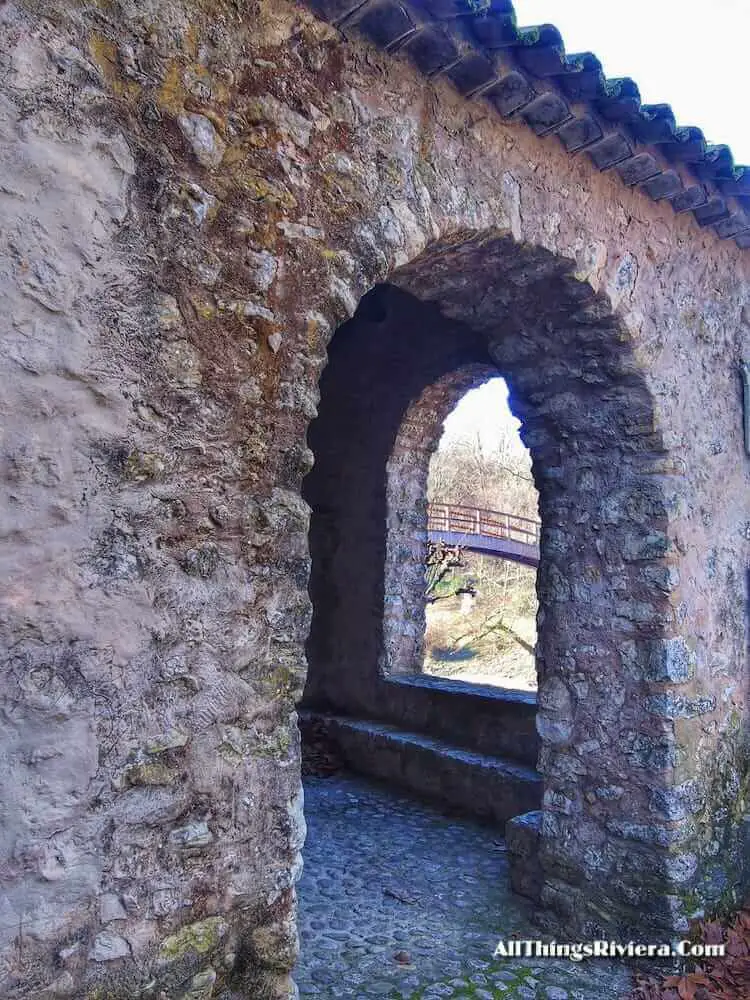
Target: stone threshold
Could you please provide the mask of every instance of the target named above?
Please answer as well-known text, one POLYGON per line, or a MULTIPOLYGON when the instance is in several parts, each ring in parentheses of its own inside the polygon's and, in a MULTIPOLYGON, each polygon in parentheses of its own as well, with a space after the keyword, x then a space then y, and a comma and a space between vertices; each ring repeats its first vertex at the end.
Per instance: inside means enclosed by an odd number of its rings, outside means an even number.
POLYGON ((445 743, 484 755, 514 761, 534 769, 538 760, 539 740, 536 726, 537 700, 535 693, 451 680, 420 674, 382 676, 372 706, 316 705, 316 709, 346 716, 377 719, 390 724, 401 730, 420 733, 445 743))
POLYGON ((434 737, 401 729, 391 724, 370 720, 308 711, 299 714, 303 735, 307 725, 315 725, 336 748, 344 764, 354 772, 377 778, 466 815, 493 822, 502 827, 512 817, 541 808, 542 780, 537 771, 515 761, 459 747, 434 737))

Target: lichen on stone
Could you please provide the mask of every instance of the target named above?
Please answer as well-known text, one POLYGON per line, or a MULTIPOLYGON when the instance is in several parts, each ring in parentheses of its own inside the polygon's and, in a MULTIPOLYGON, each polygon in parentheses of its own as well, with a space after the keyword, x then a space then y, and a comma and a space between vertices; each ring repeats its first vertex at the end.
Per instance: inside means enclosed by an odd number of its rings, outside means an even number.
POLYGON ((160 945, 156 959, 157 965, 164 965, 186 957, 195 956, 205 956, 216 950, 230 928, 223 918, 215 916, 185 926, 175 933, 166 938, 160 945))

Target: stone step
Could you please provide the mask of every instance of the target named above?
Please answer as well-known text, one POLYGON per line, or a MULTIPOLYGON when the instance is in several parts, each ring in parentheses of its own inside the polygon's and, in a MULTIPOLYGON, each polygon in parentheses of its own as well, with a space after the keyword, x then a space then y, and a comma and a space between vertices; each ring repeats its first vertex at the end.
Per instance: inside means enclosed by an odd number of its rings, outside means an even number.
POLYGON ((534 769, 502 758, 460 748, 422 734, 404 731, 395 726, 375 721, 307 711, 299 715, 303 736, 313 725, 317 733, 324 731, 327 739, 334 745, 343 762, 353 771, 377 778, 468 814, 503 825, 511 818, 541 808, 542 779, 534 769))

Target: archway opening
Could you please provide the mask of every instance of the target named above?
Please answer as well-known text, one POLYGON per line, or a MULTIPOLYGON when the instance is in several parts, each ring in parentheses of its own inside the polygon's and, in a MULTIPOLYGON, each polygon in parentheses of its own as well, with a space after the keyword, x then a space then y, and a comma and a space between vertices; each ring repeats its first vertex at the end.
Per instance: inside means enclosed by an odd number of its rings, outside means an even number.
MULTIPOLYGON (((570 898, 582 913, 575 926, 598 919, 598 894, 610 894, 613 873, 631 871, 633 808, 650 817, 645 778, 655 726, 644 691, 645 679, 675 621, 669 602, 662 440, 654 419, 653 402, 628 335, 607 301, 574 275, 572 263, 499 234, 454 235, 432 246, 364 296, 354 316, 335 332, 320 383, 320 408, 307 437, 316 462, 302 489, 311 511, 310 529, 312 622, 307 645, 308 679, 302 712, 319 720, 347 766, 503 826, 516 818, 516 885, 570 919, 570 898), (438 446, 444 421, 463 396, 499 375, 507 376, 532 462, 543 528, 539 539, 537 668, 539 693, 444 681, 423 673, 425 554, 428 538, 428 486, 430 459, 438 446), (578 891, 584 881, 597 891, 578 891)), ((614 926, 630 904, 631 886, 625 883, 608 899, 614 926)))
POLYGON ((426 616, 422 670, 425 674, 459 681, 533 692, 537 687, 535 654, 537 603, 536 582, 540 539, 539 500, 532 473, 532 458, 521 437, 521 424, 510 408, 507 383, 499 376, 468 392, 445 420, 441 439, 430 461, 428 485, 428 541, 425 592, 426 616))
POLYGON ((310 543, 312 562, 309 588, 314 610, 307 649, 309 667, 306 704, 371 715, 398 699, 398 692, 383 681, 421 673, 424 609, 424 566, 426 550, 427 481, 430 458, 438 444, 444 419, 465 393, 497 374, 483 337, 462 323, 446 318, 437 307, 391 285, 380 285, 364 297, 354 317, 338 330, 329 348, 329 361, 321 379, 319 416, 311 426, 307 439, 316 461, 302 488, 311 510, 310 543))

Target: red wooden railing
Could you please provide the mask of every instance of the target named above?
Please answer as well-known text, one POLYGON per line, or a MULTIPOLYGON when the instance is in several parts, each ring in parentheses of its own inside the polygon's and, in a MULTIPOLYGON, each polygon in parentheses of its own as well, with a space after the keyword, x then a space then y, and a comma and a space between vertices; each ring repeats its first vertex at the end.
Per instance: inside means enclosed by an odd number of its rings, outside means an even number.
POLYGON ((428 531, 476 535, 491 538, 515 541, 529 545, 539 545, 540 537, 540 522, 512 514, 459 505, 440 503, 433 503, 428 506, 428 531))

